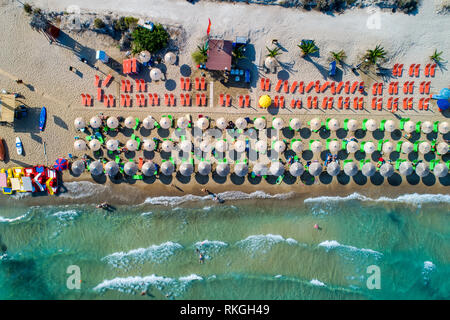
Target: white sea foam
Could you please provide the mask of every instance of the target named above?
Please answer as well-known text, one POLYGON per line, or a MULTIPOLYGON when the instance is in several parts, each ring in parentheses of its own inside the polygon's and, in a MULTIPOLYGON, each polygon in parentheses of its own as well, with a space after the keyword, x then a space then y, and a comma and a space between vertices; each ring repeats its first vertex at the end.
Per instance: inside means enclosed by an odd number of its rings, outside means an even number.
POLYGON ((243 240, 237 241, 236 245, 253 253, 262 252, 260 253, 265 253, 272 248, 273 245, 280 243, 286 243, 290 245, 294 245, 299 243, 294 239, 290 238, 284 239, 281 235, 277 235, 269 234, 265 235, 261 234, 262 235, 252 235, 243 240))
POLYGON ((179 250, 184 247, 178 243, 169 241, 158 245, 153 245, 149 247, 145 248, 140 248, 131 250, 127 252, 116 252, 105 257, 102 260, 115 267, 122 268, 129 268, 132 264, 139 263, 151 262, 160 263, 166 260, 173 255, 179 250))
POLYGON ((319 286, 323 287, 326 286, 325 283, 322 282, 317 279, 313 279, 310 281, 310 285, 311 284, 315 286, 319 286))
POLYGON ((149 216, 153 214, 153 212, 149 211, 150 212, 145 212, 140 215, 142 216, 149 216))
POLYGON ((435 264, 434 266, 433 262, 429 261, 425 261, 424 264, 424 271, 433 271, 435 268, 435 264))
POLYGON ((64 187, 68 190, 67 191, 59 194, 60 197, 65 198, 77 199, 95 196, 108 190, 109 188, 108 186, 97 184, 87 181, 79 181, 75 182, 70 182, 64 183, 64 187))
POLYGON ((216 254, 223 249, 229 246, 228 245, 228 244, 222 241, 212 240, 203 240, 205 241, 200 241, 195 243, 194 245, 196 249, 200 250, 206 259, 211 259, 211 255, 216 254))
POLYGON ((193 274, 176 279, 167 277, 159 276, 152 274, 153 275, 142 277, 138 276, 122 278, 118 277, 110 280, 105 280, 92 289, 96 292, 103 293, 109 290, 113 290, 125 293, 135 294, 143 291, 149 289, 149 287, 154 287, 168 294, 177 296, 183 293, 192 282, 197 281, 202 281, 203 278, 195 274, 193 274))
POLYGON ((76 218, 80 215, 76 210, 68 210, 64 211, 59 211, 55 213, 54 213, 51 215, 62 221, 66 221, 65 222, 74 220, 76 218))
POLYGON ((370 249, 362 248, 358 248, 353 246, 345 245, 340 244, 338 241, 334 240, 327 240, 322 242, 317 246, 322 247, 324 247, 326 251, 328 251, 334 249, 342 249, 347 250, 353 252, 357 252, 367 254, 374 255, 378 257, 382 256, 383 254, 377 251, 370 249))
POLYGON ((358 193, 353 193, 349 195, 344 197, 336 196, 324 196, 304 199, 304 203, 325 203, 345 201, 354 200, 362 201, 383 202, 389 202, 404 203, 418 205, 425 203, 450 203, 450 195, 438 194, 416 194, 418 193, 401 195, 396 198, 381 197, 377 199, 373 199, 369 197, 362 195, 358 193))
POLYGON ((26 214, 13 218, 8 218, 1 216, 0 217, 0 223, 5 222, 5 223, 9 223, 22 220, 26 218, 28 215, 28 213, 24 213, 26 214))

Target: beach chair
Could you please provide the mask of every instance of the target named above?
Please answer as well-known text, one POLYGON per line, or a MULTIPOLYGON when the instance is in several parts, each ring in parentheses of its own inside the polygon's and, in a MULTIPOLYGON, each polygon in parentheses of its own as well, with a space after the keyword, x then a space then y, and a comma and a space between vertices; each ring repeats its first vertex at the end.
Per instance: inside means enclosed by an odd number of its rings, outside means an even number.
POLYGON ((286 93, 286 95, 289 91, 289 85, 288 80, 285 80, 284 83, 284 93, 286 93))
POLYGON ((303 94, 304 92, 304 82, 302 81, 299 82, 298 90, 299 94, 303 94))
POLYGON ((126 84, 125 80, 121 80, 121 90, 122 92, 126 92, 126 84))
POLYGON ((206 90, 206 81, 204 77, 202 77, 200 82, 201 84, 201 90, 206 90))
POLYGON ((424 101, 423 108, 426 112, 428 109, 430 98, 426 98, 424 101))
POLYGON ((125 95, 123 94, 121 94, 120 102, 120 106, 123 107, 125 107, 125 95))
POLYGON ((294 81, 292 85, 291 86, 290 93, 292 93, 292 95, 295 91, 297 87, 298 83, 297 81, 294 81))
POLYGON ((260 81, 260 90, 264 91, 265 89, 265 78, 261 78, 260 81))
POLYGON ((424 94, 424 89, 426 81, 424 81, 420 83, 419 88, 419 92, 420 94, 424 94))
POLYGON ((98 88, 97 91, 97 99, 98 101, 102 101, 103 95, 103 90, 100 88, 98 88))
POLYGON ((314 109, 318 109, 318 98, 316 95, 313 99, 313 107, 314 109))
POLYGON ((278 107, 279 96, 277 94, 274 99, 274 107, 278 107))
POLYGON ((333 95, 337 94, 336 93, 336 86, 335 82, 331 82, 330 86, 330 90, 333 95))
POLYGON ((353 100, 353 104, 354 110, 358 110, 358 97, 355 97, 353 100))
POLYGON ((403 101, 403 110, 408 110, 408 104, 407 106, 408 101, 408 98, 404 98, 403 101))
POLYGON ((230 94, 227 94, 226 97, 226 106, 229 107, 231 106, 231 98, 230 94))
POLYGON ((373 96, 377 95, 377 93, 378 83, 374 83, 372 89, 372 95, 375 95, 373 96))
POLYGON ((244 102, 243 95, 239 95, 238 102, 239 107, 242 108, 243 108, 244 104, 242 103, 244 102))
POLYGON ((424 73, 425 77, 429 77, 430 73, 430 69, 431 65, 430 63, 426 65, 424 71, 424 73))
POLYGON ((396 64, 395 63, 393 67, 392 74, 393 76, 397 76, 398 63, 397 63, 396 64))
POLYGON ((135 79, 135 87, 137 92, 140 92, 140 81, 139 79, 135 79))
POLYGON ((265 91, 270 91, 270 79, 266 78, 265 81, 265 88, 264 86, 265 91))
POLYGON ((97 75, 95 75, 94 84, 95 87, 100 87, 100 77, 97 75))
POLYGON ((141 107, 146 107, 146 98, 144 94, 140 94, 139 97, 140 95, 140 99, 141 107))
POLYGON ((345 109, 349 109, 350 107, 350 97, 346 97, 344 103, 344 107, 345 109))
POLYGON ((250 107, 250 97, 251 96, 247 95, 245 97, 245 107, 250 107))
POLYGON ((199 93, 197 93, 196 96, 196 106, 201 106, 200 101, 201 98, 199 93))
POLYGON ((183 93, 181 93, 180 96, 180 102, 182 106, 185 106, 185 97, 183 93))
POLYGON ((397 69, 397 77, 401 77, 402 76, 403 66, 405 65, 401 64, 400 64, 397 69))
POLYGON ((393 95, 394 91, 394 83, 392 82, 390 82, 388 90, 388 93, 391 95, 393 95))
POLYGON ((170 99, 170 105, 172 106, 176 106, 176 103, 175 98, 173 93, 172 93, 169 95, 170 99))
POLYGON ((206 106, 206 95, 207 94, 203 93, 201 95, 201 102, 202 106, 206 106))
POLYGON ((353 84, 351 88, 351 93, 354 94, 358 86, 358 82, 356 81, 354 82, 353 83, 353 84))
POLYGON ((408 90, 409 94, 413 94, 414 86, 414 81, 413 81, 409 83, 408 90))
POLYGON ((153 103, 155 106, 159 106, 159 97, 157 93, 154 93, 153 96, 153 103))
POLYGON ((296 100, 295 99, 291 99, 291 101, 290 105, 291 109, 295 109, 296 100))
POLYGON ((224 106, 224 95, 225 94, 221 93, 219 95, 219 104, 220 106, 224 106))
POLYGON ((408 103, 408 109, 411 110, 413 109, 413 98, 409 98, 408 103))
POLYGON ((82 101, 82 105, 87 106, 86 94, 85 96, 85 94, 81 94, 82 101))
POLYGON ((114 96, 110 94, 109 97, 109 106, 114 107, 115 107, 115 100, 114 96))
POLYGON ((340 93, 344 85, 344 82, 341 81, 337 86, 336 91, 337 94, 341 94, 340 93))
POLYGON ((131 81, 127 79, 126 82, 126 90, 127 92, 131 92, 131 81))
POLYGON ((341 95, 338 99, 338 109, 343 109, 343 98, 341 95))
POLYGON ((186 91, 190 91, 190 78, 186 77, 185 80, 185 89, 186 91))
POLYGON ((200 89, 200 82, 199 84, 200 81, 198 77, 196 77, 195 80, 195 89, 198 90, 200 89))
POLYGON ((149 106, 154 106, 153 96, 150 92, 148 95, 148 102, 149 106))
POLYGON ((191 106, 191 99, 190 94, 185 94, 186 106, 189 106, 187 107, 191 106))
POLYGON ((399 82, 395 82, 393 86, 394 92, 394 94, 398 94, 398 90, 399 82))
POLYGON ((417 64, 415 67, 415 77, 419 77, 420 73, 420 64, 417 64))
POLYGON ((324 93, 328 87, 330 83, 327 81, 321 86, 320 91, 322 93, 324 93))
POLYGON ((106 88, 108 86, 112 78, 112 76, 113 75, 109 74, 108 75, 103 82, 103 84, 106 88))
POLYGON ((307 108, 310 109, 311 109, 312 105, 311 104, 312 97, 310 96, 308 96, 307 101, 307 108))
POLYGON ((427 82, 425 85, 424 92, 425 94, 429 94, 430 93, 430 89, 431 81, 427 82))
POLYGON ((298 99, 296 103, 296 105, 297 109, 301 109, 302 105, 302 103, 301 99, 298 99))
POLYGON ((281 79, 279 79, 275 88, 275 91, 278 92, 280 91, 282 83, 283 83, 283 80, 281 79))
POLYGON ((409 89, 408 85, 409 83, 410 82, 406 81, 403 86, 403 93, 406 94, 408 93, 409 89))
POLYGON ((164 102, 166 106, 167 106, 171 105, 169 103, 169 95, 166 93, 164 96, 164 102))
POLYGON ((280 96, 279 105, 280 108, 284 108, 285 103, 284 96, 280 96))
POLYGON ((358 108, 359 110, 363 110, 364 106, 364 98, 362 97, 360 97, 358 103, 358 108))
POLYGON ((332 109, 333 107, 334 99, 333 97, 329 97, 328 100, 327 107, 328 109, 332 109))
POLYGON ((324 97, 322 101, 322 109, 326 109, 327 107, 328 97, 324 97))
POLYGON ((306 93, 309 93, 314 85, 314 81, 311 81, 308 85, 305 90, 306 93))
POLYGON ((430 73, 429 73, 431 77, 434 77, 435 75, 435 71, 437 64, 432 64, 434 65, 431 65, 430 69, 430 73))
POLYGON ((140 88, 141 92, 146 92, 146 83, 144 79, 140 79, 140 88))
POLYGON ((392 112, 394 112, 398 111, 398 102, 399 98, 394 98, 392 110, 392 112))
POLYGON ((414 73, 414 70, 415 64, 411 64, 409 68, 409 76, 412 77, 414 73))
POLYGON ((419 101, 418 108, 419 110, 423 110, 423 103, 425 98, 421 98, 419 101))
POLYGON ((379 83, 378 86, 378 95, 382 95, 383 93, 383 83, 379 83))
POLYGON ((316 93, 320 93, 320 87, 321 89, 320 82, 318 79, 315 83, 315 89, 316 93))
POLYGON ((86 102, 87 106, 92 106, 92 102, 93 100, 91 95, 90 94, 86 94, 86 102))
POLYGON ((344 92, 347 94, 351 93, 350 92, 350 81, 346 81, 345 84, 344 92))
POLYGON ((373 98, 372 99, 372 106, 371 104, 372 110, 376 110, 376 106, 377 98, 375 97, 373 98))
POLYGON ((392 103, 393 99, 391 96, 389 99, 388 97, 387 108, 388 110, 392 110, 392 103))
POLYGON ((138 94, 135 95, 136 99, 136 105, 140 107, 141 107, 141 102, 140 95, 138 94))
POLYGON ((180 77, 180 86, 181 90, 185 90, 185 79, 182 77, 180 77))

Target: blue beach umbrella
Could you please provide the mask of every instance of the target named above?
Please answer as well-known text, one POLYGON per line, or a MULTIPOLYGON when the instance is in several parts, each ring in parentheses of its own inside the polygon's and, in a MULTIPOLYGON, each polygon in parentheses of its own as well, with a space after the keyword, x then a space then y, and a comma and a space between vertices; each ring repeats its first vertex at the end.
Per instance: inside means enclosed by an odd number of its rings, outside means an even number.
POLYGON ((66 170, 68 167, 68 161, 66 159, 60 158, 55 161, 54 168, 58 171, 66 170))

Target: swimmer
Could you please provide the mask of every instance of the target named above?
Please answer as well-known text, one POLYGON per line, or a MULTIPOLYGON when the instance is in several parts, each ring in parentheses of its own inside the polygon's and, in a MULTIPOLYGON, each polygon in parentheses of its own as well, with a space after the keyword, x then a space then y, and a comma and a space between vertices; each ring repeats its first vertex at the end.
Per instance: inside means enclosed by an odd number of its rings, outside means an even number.
POLYGON ((199 263, 202 264, 204 263, 204 257, 200 252, 199 257, 199 263))

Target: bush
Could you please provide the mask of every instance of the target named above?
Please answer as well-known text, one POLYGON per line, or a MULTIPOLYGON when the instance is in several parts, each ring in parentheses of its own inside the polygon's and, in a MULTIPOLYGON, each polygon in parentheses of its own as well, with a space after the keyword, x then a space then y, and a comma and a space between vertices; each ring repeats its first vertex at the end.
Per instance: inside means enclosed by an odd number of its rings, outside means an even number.
POLYGON ((116 31, 123 32, 129 30, 130 28, 134 29, 137 25, 138 19, 130 16, 126 17, 120 17, 118 21, 117 19, 114 24, 114 28, 116 31))
POLYGON ((94 27, 98 29, 101 29, 105 27, 105 24, 102 19, 98 18, 97 17, 94 21, 94 27))
POLYGON ((399 9, 406 12, 406 13, 410 13, 416 10, 417 10, 419 2, 418 0, 396 0, 395 3, 399 9))
POLYGON ((36 8, 33 10, 33 14, 38 15, 42 14, 41 13, 41 9, 40 8, 36 8))
POLYGON ((133 43, 132 44, 133 48, 133 52, 137 53, 144 50, 148 50, 150 53, 154 53, 164 48, 168 44, 169 36, 168 32, 164 28, 161 24, 155 24, 152 32, 148 28, 138 27, 132 32, 133 43))
POLYGON ((28 14, 31 14, 32 12, 32 6, 30 4, 26 3, 25 3, 23 9, 24 7, 24 11, 28 14))
POLYGON ((197 64, 202 64, 206 62, 207 60, 207 56, 199 50, 196 50, 196 51, 192 53, 192 57, 193 61, 197 64))

